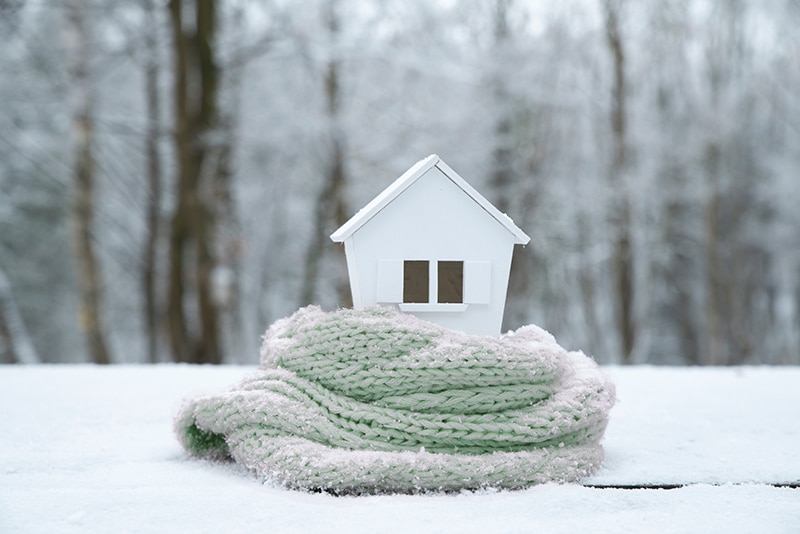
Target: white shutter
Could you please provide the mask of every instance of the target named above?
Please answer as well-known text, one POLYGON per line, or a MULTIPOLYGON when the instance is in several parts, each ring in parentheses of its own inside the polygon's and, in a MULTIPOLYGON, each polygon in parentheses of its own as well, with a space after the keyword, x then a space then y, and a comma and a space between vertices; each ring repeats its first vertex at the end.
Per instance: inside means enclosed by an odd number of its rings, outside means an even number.
POLYGON ((464 297, 463 302, 467 304, 489 304, 491 295, 491 262, 471 261, 464 261, 464 297))
POLYGON ((400 303, 403 299, 403 260, 378 260, 378 267, 377 280, 376 303, 400 303))

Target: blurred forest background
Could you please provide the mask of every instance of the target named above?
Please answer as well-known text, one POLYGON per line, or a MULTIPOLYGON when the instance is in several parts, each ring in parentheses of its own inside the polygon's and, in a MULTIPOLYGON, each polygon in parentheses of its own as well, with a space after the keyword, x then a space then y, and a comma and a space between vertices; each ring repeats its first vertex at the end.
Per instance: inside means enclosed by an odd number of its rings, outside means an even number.
POLYGON ((800 0, 383 0, 134 0, 0 0, 0 362, 257 362, 261 334, 271 322, 311 302, 329 309, 348 305, 349 291, 342 249, 327 236, 418 159, 436 152, 532 237, 531 245, 516 250, 505 320, 507 329, 533 322, 552 332, 564 347, 583 350, 602 363, 705 364, 800 364, 800 0))

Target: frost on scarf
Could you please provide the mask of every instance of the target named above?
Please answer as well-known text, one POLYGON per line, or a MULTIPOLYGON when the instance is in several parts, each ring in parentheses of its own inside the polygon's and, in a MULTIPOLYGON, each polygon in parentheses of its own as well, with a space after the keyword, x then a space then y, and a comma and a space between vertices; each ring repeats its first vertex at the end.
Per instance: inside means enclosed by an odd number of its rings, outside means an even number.
POLYGON ((531 325, 496 338, 461 334, 386 308, 324 312, 313 305, 273 324, 265 335, 259 368, 226 393, 187 401, 175 419, 177 438, 191 455, 213 459, 230 458, 285 486, 342 493, 450 491, 488 487, 520 488, 540 483, 575 481, 593 472, 603 459, 602 437, 615 396, 614 387, 592 360, 579 352, 566 352, 546 331, 531 325))

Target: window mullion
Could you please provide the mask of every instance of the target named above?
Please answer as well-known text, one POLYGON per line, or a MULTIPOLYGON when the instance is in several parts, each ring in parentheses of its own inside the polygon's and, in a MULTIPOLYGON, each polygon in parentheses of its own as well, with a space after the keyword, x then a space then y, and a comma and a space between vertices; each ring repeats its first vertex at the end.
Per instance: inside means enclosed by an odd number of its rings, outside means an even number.
POLYGON ((433 303, 438 303, 438 260, 430 260, 429 263, 429 297, 428 302, 433 303))

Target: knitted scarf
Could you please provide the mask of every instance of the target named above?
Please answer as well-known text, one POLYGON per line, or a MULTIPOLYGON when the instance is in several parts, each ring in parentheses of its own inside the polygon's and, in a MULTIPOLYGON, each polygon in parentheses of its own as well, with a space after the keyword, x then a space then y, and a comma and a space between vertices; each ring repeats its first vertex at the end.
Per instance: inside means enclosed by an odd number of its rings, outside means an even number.
POLYGON ((193 456, 217 459, 230 458, 287 487, 326 491, 338 494, 437 491, 486 488, 520 488, 539 483, 574 481, 593 472, 604 458, 600 444, 616 389, 591 360, 579 352, 566 352, 546 331, 531 325, 496 338, 462 334, 384 307, 326 313, 313 305, 273 324, 264 337, 260 367, 228 392, 187 401, 176 416, 175 427, 179 442, 193 456))

